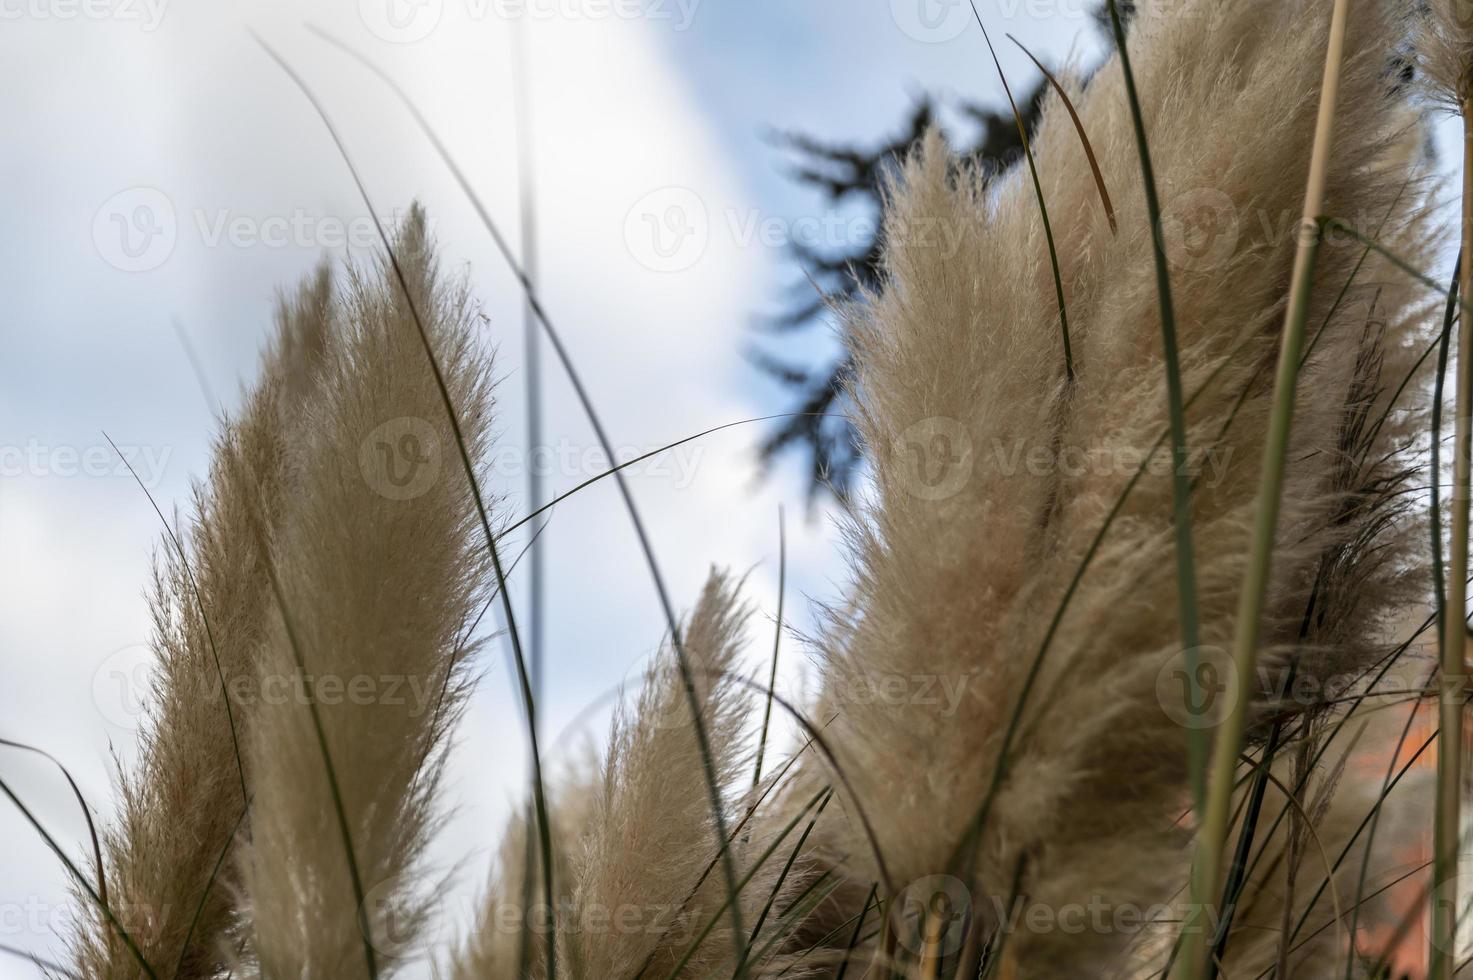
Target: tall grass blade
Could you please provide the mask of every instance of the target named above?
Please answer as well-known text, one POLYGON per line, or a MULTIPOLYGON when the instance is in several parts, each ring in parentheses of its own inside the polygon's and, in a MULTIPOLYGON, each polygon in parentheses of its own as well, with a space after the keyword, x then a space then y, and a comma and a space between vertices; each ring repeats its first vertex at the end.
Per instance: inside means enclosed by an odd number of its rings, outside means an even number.
MULTIPOLYGON (((1458 943, 1459 875, 1463 744, 1462 724, 1466 670, 1466 587, 1469 559, 1470 482, 1473 478, 1473 425, 1473 323, 1467 315, 1459 317, 1455 401, 1454 469, 1447 591, 1440 643, 1441 687, 1438 716, 1443 735, 1437 757, 1437 803, 1434 825, 1434 896, 1430 942, 1431 980, 1452 980, 1458 943)), ((1465 300, 1473 295, 1473 97, 1465 97, 1462 108, 1464 134, 1464 161, 1459 292, 1465 300)))
MULTIPOLYGON (((1253 676, 1258 651, 1259 629, 1275 541, 1301 353, 1317 251, 1323 232, 1322 211, 1348 14, 1348 0, 1336 0, 1333 10, 1317 122, 1288 307, 1286 313, 1249 562, 1240 595, 1232 657, 1240 678, 1253 676)), ((1193 868, 1192 899, 1202 910, 1218 891, 1223 848, 1227 832, 1233 779, 1246 720, 1247 700, 1238 699, 1217 731, 1208 794, 1199 832, 1193 868)), ((1205 932, 1199 928, 1188 932, 1182 966, 1188 978, 1202 978, 1208 970, 1205 932)), ((1118 36, 1120 29, 1114 0, 1109 1, 1118 36)))
POLYGON ((178 557, 180 566, 187 578, 202 621, 219 681, 233 748, 243 805, 248 798, 237 728, 233 709, 212 628, 189 560, 178 538, 153 497, 126 456, 120 451, 111 437, 104 431, 103 436, 149 501, 178 557))
POLYGON ((832 798, 832 790, 823 799, 814 815, 790 852, 783 868, 773 886, 748 939, 749 946, 756 942, 769 914, 797 860, 809 838, 814 827, 822 815, 832 798))
POLYGON ((130 953, 150 980, 158 980, 158 976, 131 935, 118 919, 112 910, 50 834, 4 780, 0 778, 0 790, 17 808, 62 862, 72 877, 102 913, 126 945, 130 953))
POLYGON ((853 952, 857 945, 862 932, 865 920, 871 905, 875 901, 878 884, 876 881, 871 887, 860 912, 855 922, 854 928, 844 951, 844 955, 834 980, 843 980, 848 970, 852 957, 853 952))
MULTIPOLYGON (((1359 871, 1348 931, 1352 943, 1345 973, 1345 980, 1352 980, 1356 937, 1358 933, 1359 915, 1373 852, 1376 833, 1382 809, 1378 806, 1374 811, 1368 831, 1364 854, 1359 871)), ((1413 704, 1406 721, 1390 755, 1381 790, 1383 800, 1395 775, 1396 765, 1414 722, 1420 712, 1421 703, 1418 699, 1413 704)))
MULTIPOLYGON (((273 48, 257 35, 256 40, 300 90, 320 117, 344 161, 373 220, 377 234, 391 264, 414 322, 445 408, 463 468, 470 486, 494 571, 518 671, 532 759, 534 804, 541 847, 542 876, 549 902, 554 895, 550 828, 537 735, 536 708, 527 666, 495 534, 492 530, 487 509, 461 429, 460 420, 406 279, 387 234, 344 144, 324 108, 302 78, 273 48)), ((548 929, 546 937, 548 979, 556 980, 556 930, 548 929)), ((370 935, 365 912, 364 916, 365 936, 370 935)), ((369 942, 369 960, 372 965, 373 956, 369 942)), ((370 964, 370 974, 376 976, 376 970, 370 964)))
POLYGON ((976 20, 983 35, 1008 99, 1024 151, 1044 230, 1054 282, 1065 365, 1066 380, 1072 384, 1075 374, 1065 297, 1059 263, 1051 224, 1026 127, 974 0, 969 0, 976 20))
POLYGON ((177 980, 182 971, 191 942, 206 905, 206 901, 223 866, 240 828, 249 812, 249 799, 247 799, 224 845, 201 892, 200 898, 191 917, 190 924, 180 948, 180 953, 172 975, 177 980))
POLYGON ((91 809, 70 772, 61 762, 49 753, 38 747, 0 737, 0 745, 39 755, 51 763, 61 772, 77 802, 87 827, 97 871, 97 890, 100 901, 105 907, 108 903, 108 894, 105 868, 103 863, 100 842, 91 813, 91 809))
POLYGON ((1093 147, 1083 123, 1066 91, 1052 72, 1021 42, 1011 34, 1005 35, 1029 57, 1054 89, 1070 116, 1091 169, 1096 188, 1109 225, 1113 234, 1118 233, 1118 224, 1114 207, 1093 147))
POLYGON ((27 960, 42 970, 60 976, 70 978, 70 980, 82 980, 81 975, 33 952, 25 950, 6 944, 0 943, 0 952, 21 959, 27 960))
MULTIPOLYGON (((1199 619, 1194 551, 1192 538, 1189 460, 1174 307, 1155 176, 1128 48, 1116 0, 1108 0, 1110 20, 1120 60, 1141 168, 1147 212, 1151 229, 1160 313, 1172 448, 1174 521, 1178 578, 1177 584, 1181 640, 1187 677, 1198 677, 1199 619)), ((1204 796, 1204 778, 1207 750, 1205 730, 1198 728, 1189 733, 1188 748, 1193 797, 1200 809, 1204 796)))
POLYGON ((782 507, 779 511, 779 573, 778 596, 775 631, 768 686, 768 695, 765 700, 763 718, 756 755, 753 778, 753 788, 760 783, 771 715, 772 703, 771 695, 776 686, 778 661, 783 625, 783 605, 785 594, 786 562, 786 545, 785 522, 782 507))

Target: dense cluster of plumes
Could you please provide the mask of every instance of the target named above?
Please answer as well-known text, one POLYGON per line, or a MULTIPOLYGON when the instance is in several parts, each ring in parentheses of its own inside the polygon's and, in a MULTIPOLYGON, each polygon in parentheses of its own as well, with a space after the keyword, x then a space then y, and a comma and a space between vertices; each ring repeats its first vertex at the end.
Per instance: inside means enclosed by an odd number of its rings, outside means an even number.
MULTIPOLYGON (((1401 847, 1424 792, 1383 759, 1407 733, 1426 669, 1410 643, 1428 606, 1425 436, 1442 303, 1365 239, 1422 268, 1436 259, 1423 125, 1400 72, 1409 45, 1424 44, 1435 84, 1449 80, 1451 13, 1415 14, 1392 0, 1353 0, 1326 199, 1335 223, 1318 259, 1257 677, 1232 677, 1226 659, 1248 543, 1329 20, 1315 0, 1160 0, 1136 4, 1130 51, 1161 196, 1184 388, 1202 645, 1195 695, 1179 635, 1166 386, 1153 234, 1120 60, 1064 82, 1114 207, 1109 221, 1076 125, 1057 93, 1046 98, 1033 143, 1067 309, 1069 364, 1043 223, 1028 170, 977 174, 933 135, 893 178, 886 215, 883 291, 847 306, 857 425, 870 452, 871 485, 846 523, 853 582, 811 641, 816 685, 796 746, 756 781, 750 756, 760 692, 741 676, 745 609, 734 582, 717 573, 614 726, 605 758, 551 787, 552 895, 545 890, 532 815, 512 821, 471 933, 431 956, 456 980, 564 976, 580 980, 839 976, 974 977, 1148 977, 1165 966, 1182 923, 1192 829, 1188 739, 1216 715, 1193 697, 1250 699, 1250 735, 1237 814, 1265 814, 1253 841, 1231 836, 1247 859, 1220 942, 1225 976, 1341 976, 1381 954, 1405 910, 1369 899, 1408 869, 1401 847), (1381 712, 1390 678, 1413 693, 1381 712), (724 853, 736 870, 736 897, 719 867, 724 853)), ((155 713, 100 870, 135 948, 95 909, 84 918, 71 966, 83 977, 239 975, 336 979, 391 974, 413 956, 428 907, 420 857, 437 820, 436 792, 449 730, 462 709, 477 612, 495 582, 442 398, 413 319, 421 317, 474 461, 484 447, 492 400, 464 292, 438 277, 418 211, 399 229, 393 256, 335 285, 325 270, 281 306, 280 334, 255 391, 222 438, 185 547, 162 550, 156 604, 161 659, 155 713), (433 691, 432 707, 219 697, 270 676, 380 676, 389 672, 433 691), (439 465, 439 479, 409 495, 376 466, 439 465)))
MULTIPOLYGON (((1170 899, 1186 876, 1187 726, 1162 705, 1182 664, 1168 466, 1064 466, 1071 452, 1140 460, 1158 446, 1169 422, 1151 233, 1119 62, 1109 62, 1074 99, 1117 212, 1120 232, 1112 235, 1073 125, 1057 99, 1046 104, 1034 145, 1068 305, 1075 378, 1068 380, 1041 219, 1026 170, 985 185, 932 142, 899 179, 889 212, 886 291, 850 313, 862 431, 877 457, 874 498, 853 528, 855 594, 821 641, 821 676, 841 691, 861 675, 967 677, 966 695, 951 716, 912 701, 818 704, 843 767, 872 807, 875 834, 894 883, 957 872, 983 894, 1006 900, 1014 880, 1031 901, 1055 908, 1092 899, 1142 909, 1170 899), (1031 669, 1044 658, 985 825, 974 828, 1031 669), (1058 625, 1053 621, 1100 528, 1125 497, 1058 625), (1059 465, 1013 467, 997 449, 1036 451, 1059 465), (956 867, 961 842, 976 831, 974 863, 956 867)), ((1266 430, 1301 197, 1310 146, 1328 17, 1317 3, 1144 4, 1133 29, 1134 69, 1161 191, 1187 409, 1203 659, 1227 676, 1212 651, 1230 646, 1266 430)), ((1370 670, 1392 649, 1388 621, 1427 588, 1410 556, 1428 551, 1409 498, 1427 389, 1412 373, 1432 339, 1425 292, 1375 255, 1343 233, 1320 251, 1269 601, 1261 641, 1265 678, 1293 662, 1311 692, 1370 670)), ((1392 40, 1405 32, 1390 3, 1354 2, 1326 210, 1410 255, 1425 249, 1418 121, 1388 93, 1392 40)), ((1013 951, 1031 976, 1085 976, 1124 955, 1122 933, 1049 931, 1017 935, 1013 951)), ((1239 696, 1255 698, 1257 730, 1285 712, 1319 707, 1278 698, 1255 678, 1238 678, 1239 696)), ((867 857, 857 825, 834 823, 832 851, 867 857)), ((859 891, 883 870, 863 862, 850 870, 859 891)), ((982 902, 979 927, 989 930, 994 909, 982 902)))

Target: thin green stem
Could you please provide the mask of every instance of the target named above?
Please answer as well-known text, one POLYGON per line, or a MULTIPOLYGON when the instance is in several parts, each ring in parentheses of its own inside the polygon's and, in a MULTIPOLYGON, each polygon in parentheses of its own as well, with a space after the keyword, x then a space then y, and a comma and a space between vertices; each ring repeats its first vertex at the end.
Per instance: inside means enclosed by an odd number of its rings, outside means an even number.
POLYGON ((760 784, 772 709, 772 693, 776 688, 779 649, 782 636, 786 570, 786 539, 784 514, 780 505, 779 510, 779 577, 776 622, 767 697, 765 698, 763 718, 756 755, 752 785, 754 789, 760 784))
MULTIPOLYGON (((1174 308, 1157 186, 1139 97, 1130 60, 1129 51, 1116 0, 1109 0, 1110 20, 1120 58, 1140 163, 1147 211, 1151 229, 1161 323, 1170 430, 1173 454, 1173 517, 1176 536, 1177 582, 1180 630, 1186 676, 1197 682, 1200 645, 1195 563, 1192 533, 1189 457, 1174 308)), ((1207 729, 1195 726, 1188 732, 1188 755, 1194 801, 1200 810, 1204 799, 1204 778, 1207 753, 1207 729)))
POLYGON ((974 0, 970 0, 974 15, 983 35, 1010 104, 1023 148, 1044 230, 1054 283, 1064 357, 1066 381, 1073 385, 1075 375, 1066 304, 1061 273, 1052 228, 1026 126, 974 0))

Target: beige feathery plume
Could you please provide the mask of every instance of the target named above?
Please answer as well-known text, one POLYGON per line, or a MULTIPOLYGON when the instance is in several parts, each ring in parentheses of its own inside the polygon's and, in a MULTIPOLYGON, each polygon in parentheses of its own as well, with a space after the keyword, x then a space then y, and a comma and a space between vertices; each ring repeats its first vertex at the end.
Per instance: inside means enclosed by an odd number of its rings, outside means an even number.
MULTIPOLYGON (((725 880, 716 872, 695 888, 716 850, 717 838, 702 774, 703 765, 681 676, 668 649, 652 668, 632 715, 615 718, 602 785, 585 843, 574 858, 572 898, 560 937, 575 976, 630 980, 643 968, 656 977, 667 974, 711 920, 717 924, 685 967, 690 976, 706 976, 716 964, 732 965, 733 938, 722 904, 726 896, 725 880)), ((711 764, 722 788, 733 789, 747 773, 743 729, 751 702, 733 676, 747 614, 727 576, 713 572, 682 634, 712 753, 711 764)), ((766 875, 750 883, 741 895, 744 910, 764 900, 773 878, 766 875)), ((738 863, 745 849, 734 845, 738 863)), ((753 914, 743 916, 749 928, 753 914)))
POLYGON ((379 975, 388 975, 414 947, 426 908, 416 880, 422 848, 437 822, 433 807, 449 726, 459 714, 466 688, 467 628, 486 589, 485 552, 446 411, 413 319, 416 310, 436 352, 473 461, 480 458, 489 425, 490 387, 486 361, 475 348, 472 332, 475 311, 464 287, 440 278, 421 211, 415 207, 397 232, 393 251, 413 299, 412 308, 387 257, 351 277, 339 314, 335 356, 326 364, 317 397, 305 407, 296 497, 271 545, 282 601, 270 607, 258 679, 261 695, 245 745, 254 795, 250 844, 240 856, 241 895, 260 976, 345 979, 368 976, 370 956, 379 975), (336 779, 330 779, 314 727, 319 719, 336 779), (347 823, 347 843, 337 817, 339 801, 347 823))
POLYGON ((1465 0, 1428 0, 1424 5, 1425 15, 1416 41, 1422 86, 1426 94, 1436 103, 1454 112, 1461 113, 1473 87, 1473 5, 1465 0))
MULTIPOLYGON (((682 975, 705 976, 716 966, 734 970, 732 934, 725 911, 726 885, 719 873, 708 873, 718 850, 699 746, 693 731, 685 689, 671 650, 666 648, 651 667, 633 712, 617 715, 600 779, 587 795, 590 805, 582 831, 559 833, 560 841, 577 843, 564 858, 568 866, 558 909, 559 960, 575 979, 624 980, 666 976, 710 924, 715 924, 686 963, 682 975)), ((733 674, 748 614, 727 576, 714 571, 682 633, 720 785, 730 792, 740 789, 748 773, 743 727, 751 700, 733 674)), ((492 903, 520 905, 516 867, 524 858, 518 824, 501 848, 504 885, 489 895, 479 930, 453 972, 457 978, 513 976, 518 937, 501 930, 486 934, 495 917, 492 903)), ((746 927, 752 929, 780 871, 781 860, 765 862, 740 893, 746 927)), ((749 830, 733 845, 739 874, 745 874, 744 860, 763 842, 749 830)), ((540 958, 532 964, 530 977, 542 976, 540 958)), ((762 933, 765 942, 774 923, 768 922, 762 933)))
POLYGON ((473 927, 452 959, 447 975, 456 980, 525 976, 526 980, 538 980, 546 975, 544 933, 538 930, 552 928, 551 909, 565 909, 571 898, 572 858, 579 850, 591 824, 603 778, 594 758, 576 764, 551 788, 549 806, 552 824, 556 902, 546 903, 535 863, 530 908, 525 895, 529 824, 524 813, 514 816, 503 834, 489 886, 477 905, 473 927), (518 958, 527 956, 525 971, 518 974, 518 958))
MULTIPOLYGON (((989 790, 1001 745, 1049 626, 1094 537, 1168 423, 1152 245, 1120 66, 1115 58, 1074 99, 1117 207, 1120 235, 1111 235, 1073 125, 1055 98, 1047 101, 1034 143, 1067 295, 1077 382, 1067 384, 1047 250, 1027 171, 1015 170, 993 185, 951 158, 937 136, 906 167, 887 212, 886 290, 850 315, 860 429, 875 458, 873 501, 850 529, 857 569, 850 612, 837 613, 823 643, 823 691, 814 715, 828 718, 836 755, 870 816, 895 889, 948 872, 989 790)), ((1143 2, 1132 28, 1132 58, 1161 191, 1185 390, 1200 393, 1188 413, 1203 657, 1223 672, 1251 519, 1301 192, 1309 155, 1328 16, 1311 0, 1143 2)), ((1135 485, 1050 642, 1003 779, 977 843, 969 908, 983 930, 995 929, 1016 875, 1030 902, 1056 909, 1091 903, 1144 910, 1185 883, 1187 850, 1174 821, 1187 801, 1187 730, 1205 717, 1183 700, 1184 663, 1179 643, 1168 446, 1135 485)), ((1304 368, 1263 638, 1267 678, 1297 655, 1303 690, 1329 690, 1332 679, 1362 670, 1387 647, 1380 625, 1410 589, 1407 541, 1396 508, 1410 450, 1403 412, 1377 421, 1426 341, 1424 310, 1400 275, 1372 256, 1337 303, 1362 249, 1342 232, 1321 250, 1309 320, 1312 348, 1304 368)), ((1424 198, 1399 149, 1407 121, 1390 94, 1387 67, 1404 32, 1391 2, 1354 2, 1327 207, 1366 233, 1409 246, 1424 198)), ((1008 937, 1024 977, 1108 976, 1137 936, 1112 930, 1021 930, 1008 937)), ((827 853, 869 854, 854 818, 848 838, 820 842, 827 853)), ((1261 698, 1261 676, 1201 695, 1261 698)), ((882 870, 862 862, 850 868, 857 896, 882 870)), ((1420 383, 1399 394, 1408 409, 1426 401, 1420 383)))
MULTIPOLYGON (((236 744, 250 724, 248 689, 254 675, 269 588, 247 515, 258 510, 270 528, 278 527, 291 496, 299 412, 315 385, 330 337, 331 281, 325 264, 292 297, 279 299, 275 342, 239 416, 226 422, 209 482, 195 490, 195 514, 185 556, 171 531, 158 558, 151 602, 159 661, 136 770, 120 776, 121 815, 118 825, 106 834, 105 874, 111 907, 154 968, 182 980, 216 976, 222 960, 216 947, 232 924, 229 896, 236 878, 229 861, 221 862, 235 838, 243 839, 244 778, 236 744), (257 477, 249 487, 223 459, 231 455, 246 460, 257 477)), ((72 965, 83 978, 128 978, 142 975, 141 968, 98 911, 90 909, 76 940, 72 965)))

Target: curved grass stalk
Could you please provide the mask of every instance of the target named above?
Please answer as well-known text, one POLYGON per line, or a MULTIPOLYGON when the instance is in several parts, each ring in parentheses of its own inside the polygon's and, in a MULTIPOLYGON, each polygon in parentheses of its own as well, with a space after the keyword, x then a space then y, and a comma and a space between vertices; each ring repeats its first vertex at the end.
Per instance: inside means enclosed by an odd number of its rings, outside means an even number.
POLYGON ((779 578, 775 633, 768 686, 769 694, 765 701, 763 719, 757 749, 753 778, 753 789, 760 783, 771 715, 772 704, 771 693, 776 688, 778 658, 783 626, 783 605, 785 593, 786 565, 786 537, 783 511, 780 505, 779 510, 779 578))
MULTIPOLYGON (((1370 977, 1386 977, 1386 957, 1392 949, 1399 945, 1406 932, 1400 925, 1366 975, 1370 977)), ((1409 869, 1365 897, 1364 902, 1371 901, 1422 871, 1431 868, 1433 862, 1429 860, 1409 869)), ((1311 932, 1290 949, 1291 954, 1307 944, 1332 925, 1332 922, 1326 922, 1311 932)), ((1412 921, 1420 918, 1420 905, 1430 893, 1430 889, 1423 889, 1421 898, 1413 904, 1417 907, 1403 923, 1409 926, 1412 921)), ((1264 971, 1254 980, 1264 980, 1268 975, 1268 971, 1264 971)))
POLYGON ((1066 304, 1060 268, 1051 224, 1026 127, 974 0, 969 0, 975 17, 983 35, 1008 99, 1024 151, 1044 230, 1056 294, 1065 366, 1066 381, 1072 386, 1075 375, 1066 304))
POLYGON ((828 878, 835 873, 830 868, 815 878, 798 898, 780 916, 775 933, 758 952, 755 961, 760 962, 779 943, 788 937, 817 908, 845 883, 841 878, 828 884, 828 878), (825 886, 819 891, 821 885, 825 886))
MULTIPOLYGON (((855 790, 851 781, 840 765, 832 748, 819 729, 790 702, 774 692, 772 696, 773 702, 785 710, 802 729, 812 743, 817 747, 844 790, 853 809, 853 815, 859 822, 876 863, 876 867, 887 894, 895 894, 894 880, 867 811, 855 790)), ((733 677, 734 682, 759 691, 763 690, 761 685, 742 677, 733 677)))
MULTIPOLYGON (((783 778, 812 743, 811 739, 792 756, 772 778, 769 784, 747 808, 745 814, 732 828, 729 836, 722 846, 723 851, 734 843, 765 800, 781 783, 783 778)), ((678 911, 677 916, 685 912, 720 860, 720 852, 712 856, 710 860, 688 892, 678 911)), ((656 950, 650 950, 635 977, 641 977, 652 965, 656 950)))
MULTIPOLYGON (((1371 809, 1362 820, 1335 860, 1332 870, 1337 871, 1355 845, 1361 834, 1369 826, 1385 800, 1404 776, 1434 741, 1439 741, 1439 732, 1433 732, 1419 747, 1406 764, 1401 767, 1394 778, 1387 783, 1371 809)), ((1286 943, 1292 943, 1306 923, 1313 908, 1331 880, 1327 878, 1318 887, 1286 939, 1286 943)))
MULTIPOLYGON (((1350 955, 1345 972, 1345 980, 1352 980, 1356 936, 1358 931, 1359 911, 1372 859, 1376 833, 1380 817, 1380 808, 1376 807, 1367 834, 1367 839, 1358 875, 1354 903, 1351 910, 1351 920, 1348 931, 1351 942, 1350 955)), ((1393 749, 1382 784, 1382 793, 1387 792, 1387 788, 1395 773, 1395 764, 1401 753, 1421 706, 1421 699, 1417 698, 1413 703, 1405 724, 1393 749)))
POLYGON ((46 959, 35 953, 2 943, 0 943, 0 953, 4 953, 17 958, 27 960, 42 970, 73 980, 82 980, 81 975, 57 963, 46 959))
POLYGON ((111 909, 50 834, 4 780, 0 778, 0 790, 17 808, 62 862, 70 874, 84 890, 89 898, 103 913, 108 922, 124 942, 130 953, 151 980, 158 980, 158 976, 131 935, 118 919, 111 909))
POLYGON ((1070 116, 1091 169, 1093 178, 1112 234, 1118 234, 1118 224, 1114 208, 1091 142, 1075 107, 1061 84, 1052 72, 1025 46, 1011 33, 1004 35, 1030 58, 1054 89, 1070 116))
POLYGON ((126 456, 120 451, 110 436, 104 430, 102 434, 142 491, 159 519, 166 535, 178 555, 181 567, 186 575, 200 615, 219 681, 233 748, 243 803, 249 798, 247 791, 237 729, 233 710, 213 633, 191 565, 181 543, 153 497, 126 456))
MULTIPOLYGON (((1434 602, 1440 640, 1446 636, 1444 621, 1446 614, 1440 495, 1439 489, 1441 468, 1440 455, 1441 429, 1446 369, 1448 361, 1452 328, 1456 317, 1460 283, 1460 274, 1454 276, 1450 282, 1444 316, 1444 324, 1438 340, 1438 358, 1434 382, 1429 473, 1429 519, 1433 566, 1434 602)), ((1374 820, 1369 832, 1357 886, 1356 898, 1349 932, 1353 942, 1357 932, 1360 900, 1372 855, 1376 826, 1374 820)), ((1383 785, 1392 778, 1395 760, 1399 755, 1421 704, 1414 703, 1389 764, 1383 785)), ((1461 273, 1463 253, 1460 249, 1457 265, 1461 273)), ((1350 980, 1351 974, 1347 967, 1346 980, 1350 980)))
POLYGON ((831 418, 842 417, 831 413, 781 413, 744 419, 715 426, 638 455, 611 467, 579 483, 566 492, 556 495, 546 503, 505 527, 503 534, 516 530, 591 485, 612 476, 616 477, 623 470, 633 465, 708 435, 738 426, 771 420, 804 416, 831 418))
MULTIPOLYGON (((1208 980, 1213 980, 1217 976, 1220 963, 1224 960, 1238 901, 1246 882, 1247 865, 1251 852, 1272 764, 1280 746, 1284 723, 1281 718, 1273 726, 1269 740, 1253 778, 1253 782, 1242 819, 1238 842, 1223 893, 1221 922, 1218 927, 1208 968, 1208 980)), ((1280 691, 1280 698, 1292 688, 1298 665, 1297 659, 1291 662, 1290 670, 1280 691)), ((1292 800, 1293 794, 1286 791, 1286 795, 1292 800)), ((1232 823, 1238 824, 1238 819, 1236 814, 1232 823)))
POLYGON ((876 900, 878 884, 876 881, 871 887, 861 911, 855 920, 855 925, 847 944, 843 960, 834 980, 843 980, 850 964, 852 954, 857 945, 863 930, 863 926, 871 904, 876 900))
POLYGON ((4 738, 0 738, 0 745, 39 755, 49 761, 61 772, 77 802, 87 827, 94 859, 97 867, 97 890, 102 905, 108 904, 108 893, 105 870, 100 849, 100 842, 89 806, 69 770, 57 759, 48 752, 38 747, 4 738))
MULTIPOLYGON (((1340 861, 1331 862, 1327 851, 1310 815, 1299 801, 1296 794, 1277 776, 1272 773, 1267 762, 1256 762, 1246 760, 1251 765, 1279 790, 1286 797, 1286 805, 1292 807, 1300 816, 1309 835, 1314 842, 1326 869, 1326 880, 1331 893, 1332 908, 1334 915, 1332 921, 1339 923, 1344 915, 1338 889, 1335 884, 1334 874, 1338 869, 1340 861)), ((1221 962, 1214 955, 1211 974, 1216 975, 1216 971, 1221 962)), ((1348 961, 1347 970, 1351 967, 1348 961)))
MULTIPOLYGON (((1350 699, 1351 707, 1342 714, 1309 761, 1305 772, 1294 785, 1294 792, 1303 792, 1309 778, 1359 707, 1371 695, 1370 693, 1391 668, 1419 637, 1434 624, 1435 615, 1428 617, 1409 639, 1405 641, 1389 654, 1380 665, 1380 669, 1365 690, 1350 699)), ((1183 937, 1179 934, 1166 967, 1150 976, 1147 980, 1157 980, 1168 975, 1171 967, 1178 955, 1183 937)), ((1286 804, 1270 825, 1263 837, 1271 839, 1292 809, 1286 804)), ((1260 849, 1247 866, 1245 877, 1251 879, 1266 851, 1260 849)), ((1234 786, 1235 791, 1242 786, 1240 782, 1234 786)), ((1257 980, 1267 975, 1267 970, 1257 980)), ((1292 954, 1297 946, 1290 949, 1292 954)))
MULTIPOLYGON (((1007 939, 1011 930, 1004 926, 999 930, 997 943, 987 952, 985 970, 980 980, 990 980, 1007 954, 1007 939)), ((1026 869, 1026 855, 1021 855, 1015 868, 1014 879, 1011 887, 1008 908, 1010 914, 1021 893, 1022 880, 1026 869)))

